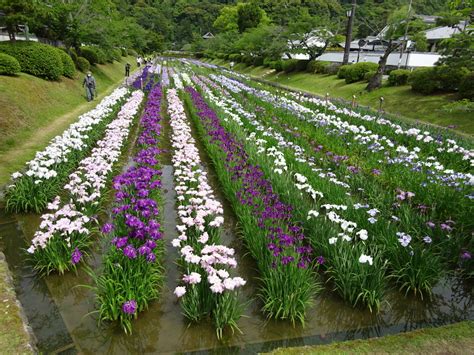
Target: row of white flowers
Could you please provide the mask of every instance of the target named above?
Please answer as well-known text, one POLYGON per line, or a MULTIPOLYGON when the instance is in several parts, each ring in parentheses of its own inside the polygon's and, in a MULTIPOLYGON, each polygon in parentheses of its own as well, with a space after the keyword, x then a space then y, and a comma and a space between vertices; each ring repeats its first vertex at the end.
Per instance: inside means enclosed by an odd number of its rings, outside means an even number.
POLYGON ((58 195, 52 203, 48 204, 48 209, 53 212, 44 214, 41 218, 40 228, 35 234, 28 252, 33 254, 38 248, 45 249, 50 239, 54 237, 63 237, 68 245, 70 236, 74 233, 89 234, 88 224, 93 216, 88 216, 89 207, 97 205, 109 174, 112 170, 114 164, 119 159, 123 145, 128 137, 133 119, 137 114, 144 95, 142 91, 134 91, 131 96, 120 110, 116 119, 111 122, 107 127, 104 138, 97 143, 90 156, 82 160, 77 170, 70 175, 70 180, 63 188, 69 192, 69 200, 61 207, 61 199, 58 195))
MULTIPOLYGON (((71 152, 77 150, 81 150, 85 148, 85 140, 89 132, 108 115, 112 112, 114 106, 129 93, 128 89, 124 88, 118 88, 106 97, 92 110, 80 116, 78 121, 74 123, 66 130, 60 136, 56 136, 44 150, 36 153, 35 158, 27 163, 27 168, 24 174, 35 179, 35 183, 38 184, 57 175, 56 167, 62 163, 67 161, 71 152)), ((19 171, 12 174, 13 181, 23 176, 19 171)))
POLYGON ((244 280, 239 277, 230 277, 226 267, 235 268, 237 263, 234 257, 234 250, 223 245, 209 244, 211 240, 218 241, 219 228, 224 222, 222 205, 215 197, 213 191, 208 182, 206 173, 202 167, 198 149, 194 139, 191 134, 191 129, 182 104, 175 89, 170 89, 167 94, 168 108, 172 130, 171 138, 174 152, 172 158, 178 203, 178 214, 182 224, 176 226, 181 235, 171 243, 177 248, 186 263, 200 267, 204 274, 195 271, 183 276, 182 280, 186 286, 178 286, 174 293, 180 298, 186 291, 186 287, 201 282, 201 277, 206 277, 212 292, 220 294, 227 290, 231 291, 245 284, 244 280))

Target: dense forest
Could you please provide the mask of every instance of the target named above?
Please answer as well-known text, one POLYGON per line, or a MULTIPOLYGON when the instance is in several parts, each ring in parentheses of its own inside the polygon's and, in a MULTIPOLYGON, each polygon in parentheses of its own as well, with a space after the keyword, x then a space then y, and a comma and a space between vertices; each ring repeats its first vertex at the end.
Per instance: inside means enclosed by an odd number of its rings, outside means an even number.
MULTIPOLYGON (((165 49, 186 49, 193 44, 198 46, 202 35, 210 31, 214 34, 224 33, 234 29, 241 33, 260 24, 270 25, 280 29, 303 23, 307 26, 324 26, 338 33, 343 33, 346 19, 346 10, 350 8, 351 0, 273 0, 251 1, 214 0, 50 0, 0 0, 0 21, 13 35, 19 24, 28 24, 31 32, 41 37, 63 42, 67 46, 78 47, 82 44, 95 44, 105 47, 124 46, 131 47, 144 52, 157 51, 165 49)), ((408 0, 358 0, 355 23, 355 35, 361 37, 377 33, 383 28, 389 16, 395 11, 408 4, 408 0)), ((440 14, 448 10, 448 0, 413 0, 413 10, 419 14, 440 14)))

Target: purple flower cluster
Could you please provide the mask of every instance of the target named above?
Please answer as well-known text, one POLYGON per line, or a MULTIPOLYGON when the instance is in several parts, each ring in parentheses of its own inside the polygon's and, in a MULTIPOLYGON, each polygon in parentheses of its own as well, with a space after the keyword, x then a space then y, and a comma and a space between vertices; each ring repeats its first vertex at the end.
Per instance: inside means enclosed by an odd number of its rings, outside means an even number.
POLYGON ((113 185, 115 192, 115 205, 112 211, 114 215, 114 226, 104 224, 103 231, 108 232, 114 230, 114 237, 111 242, 115 247, 122 250, 123 254, 130 259, 135 259, 141 256, 150 262, 154 262, 156 258, 154 250, 156 246, 156 240, 161 239, 160 225, 156 219, 159 214, 157 202, 149 197, 153 190, 161 187, 161 171, 155 168, 158 163, 157 155, 161 152, 156 146, 161 129, 160 122, 160 110, 161 86, 155 86, 152 90, 143 116, 141 120, 142 132, 137 141, 142 148, 134 158, 136 165, 131 167, 124 173, 114 178, 113 185))
POLYGON ((226 154, 225 164, 234 181, 239 181, 241 186, 236 195, 242 204, 250 207, 257 219, 259 228, 264 231, 268 237, 268 250, 275 258, 273 267, 279 262, 284 265, 295 262, 302 268, 306 268, 311 261, 311 247, 305 243, 305 238, 301 227, 292 221, 292 207, 281 202, 278 195, 274 192, 270 181, 264 178, 264 173, 260 167, 251 164, 242 144, 235 139, 221 124, 216 114, 206 103, 200 94, 192 88, 185 88, 191 95, 194 104, 212 142, 218 145, 226 154))
POLYGON ((142 86, 146 83, 149 73, 150 66, 145 66, 141 74, 137 77, 133 83, 133 87, 136 89, 142 89, 142 86))

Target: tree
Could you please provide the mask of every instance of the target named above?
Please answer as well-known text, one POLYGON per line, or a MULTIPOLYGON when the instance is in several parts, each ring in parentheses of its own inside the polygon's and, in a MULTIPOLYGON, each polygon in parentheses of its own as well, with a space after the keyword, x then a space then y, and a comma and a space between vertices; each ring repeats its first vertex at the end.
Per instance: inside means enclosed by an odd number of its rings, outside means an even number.
POLYGON ((237 22, 238 27, 240 34, 251 28, 257 27, 260 23, 264 16, 264 12, 256 3, 252 1, 252 2, 242 4, 241 6, 238 6, 237 15, 238 15, 237 22))
POLYGON ((329 46, 343 40, 337 33, 340 27, 340 23, 328 18, 323 18, 310 15, 307 11, 303 11, 303 12, 298 19, 294 21, 288 26, 287 35, 289 47, 289 55, 291 58, 291 54, 303 53, 308 54, 309 60, 313 60, 322 55, 329 46))
POLYGON ((28 24, 30 27, 36 20, 37 0, 0 0, 0 8, 4 14, 0 19, 2 25, 6 27, 10 40, 15 41, 16 37, 15 36, 18 30, 18 26, 28 24))
POLYGON ((411 34, 419 32, 423 25, 421 21, 415 17, 414 11, 405 7, 403 7, 392 14, 389 18, 386 26, 384 30, 381 34, 380 39, 387 41, 387 46, 384 53, 380 58, 378 68, 375 75, 370 79, 366 88, 369 92, 380 87, 381 87, 383 75, 389 55, 396 50, 402 45, 404 45, 403 41, 396 40, 405 35, 403 33, 411 34))

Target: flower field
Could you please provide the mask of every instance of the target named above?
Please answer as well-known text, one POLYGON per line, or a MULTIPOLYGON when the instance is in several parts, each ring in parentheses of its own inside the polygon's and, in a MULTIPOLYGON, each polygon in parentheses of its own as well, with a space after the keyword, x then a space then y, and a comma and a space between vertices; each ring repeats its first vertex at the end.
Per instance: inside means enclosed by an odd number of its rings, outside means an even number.
POLYGON ((217 341, 224 342, 247 330, 240 326, 251 303, 253 316, 303 329, 310 317, 317 315, 326 298, 335 299, 350 308, 377 318, 390 311, 392 295, 426 304, 432 303, 443 281, 455 278, 471 283, 474 273, 473 248, 474 151, 472 141, 435 128, 396 121, 340 106, 331 101, 262 84, 240 74, 194 60, 158 61, 133 77, 130 87, 118 89, 54 140, 28 164, 24 171, 15 173, 6 193, 6 209, 15 212, 44 212, 24 256, 44 279, 84 271, 89 276, 76 286, 85 286, 93 295, 92 317, 105 326, 116 324, 129 335, 144 322, 153 327, 153 309, 169 313, 168 298, 178 307, 186 324, 212 327, 217 341), (173 230, 165 228, 165 202, 171 202, 177 217, 173 230), (164 165, 171 171, 173 201, 165 201, 169 193, 163 186, 164 165), (224 236, 224 224, 230 214, 236 231, 230 240, 224 236))

